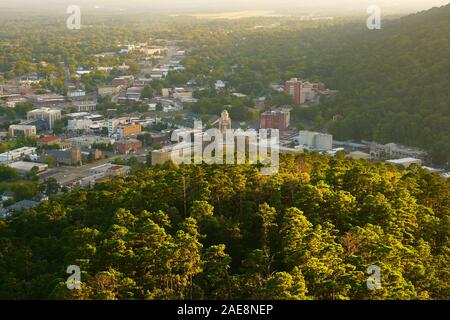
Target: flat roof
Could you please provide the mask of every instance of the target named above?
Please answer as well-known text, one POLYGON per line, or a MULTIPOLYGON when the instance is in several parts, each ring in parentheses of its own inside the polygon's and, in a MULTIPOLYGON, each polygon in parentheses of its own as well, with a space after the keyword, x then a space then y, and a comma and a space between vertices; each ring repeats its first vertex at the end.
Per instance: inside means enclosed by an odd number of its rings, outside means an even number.
POLYGON ((387 160, 386 162, 399 164, 411 162, 415 162, 419 161, 421 162, 422 160, 416 158, 408 157, 406 158, 397 159, 387 160))
POLYGON ((18 170, 25 171, 31 171, 33 167, 37 167, 42 170, 43 169, 47 169, 48 167, 48 165, 47 164, 31 162, 19 161, 7 165, 10 167, 18 170))

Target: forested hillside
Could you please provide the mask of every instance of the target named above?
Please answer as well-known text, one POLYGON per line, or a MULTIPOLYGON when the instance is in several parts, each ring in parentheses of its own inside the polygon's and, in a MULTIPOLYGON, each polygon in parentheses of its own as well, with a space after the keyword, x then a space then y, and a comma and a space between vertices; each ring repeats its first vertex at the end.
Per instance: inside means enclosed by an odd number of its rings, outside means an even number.
POLYGON ((89 190, 75 190, 7 220, 0 220, 0 298, 131 299, 250 299, 447 299, 450 295, 450 182, 419 168, 402 171, 388 165, 306 154, 283 157, 279 174, 263 177, 256 166, 177 166, 171 163, 140 172, 127 179, 120 178, 100 184, 89 190), (82 270, 82 289, 69 291, 66 287, 66 267, 77 264, 82 270), (382 289, 370 291, 366 285, 368 265, 378 265, 381 269, 382 289))
POLYGON ((431 153, 432 160, 437 165, 443 166, 450 160, 450 5, 397 19, 382 16, 382 30, 367 30, 365 20, 353 22, 337 21, 331 25, 319 22, 314 25, 299 21, 282 22, 279 28, 259 30, 235 30, 229 33, 219 34, 203 39, 194 39, 191 45, 202 44, 187 63, 189 73, 199 75, 201 81, 208 72, 212 80, 221 78, 229 81, 230 86, 241 92, 256 96, 270 93, 269 83, 281 83, 292 77, 324 82, 328 88, 339 90, 338 97, 306 110, 294 110, 294 115, 301 119, 315 122, 316 130, 328 129, 337 139, 372 140, 382 143, 395 142, 424 148, 431 153), (336 122, 331 121, 336 114, 340 116, 336 122))
POLYGON ((342 120, 331 124, 331 131, 341 138, 356 139, 371 139, 385 143, 393 141, 421 147, 430 150, 434 163, 442 165, 449 161, 450 151, 450 5, 444 7, 417 14, 386 23, 381 30, 373 32, 368 30, 344 43, 338 50, 332 50, 334 56, 328 59, 330 52, 319 55, 318 60, 327 61, 330 83, 339 89, 340 93, 335 101, 326 104, 327 112, 344 115, 342 120))

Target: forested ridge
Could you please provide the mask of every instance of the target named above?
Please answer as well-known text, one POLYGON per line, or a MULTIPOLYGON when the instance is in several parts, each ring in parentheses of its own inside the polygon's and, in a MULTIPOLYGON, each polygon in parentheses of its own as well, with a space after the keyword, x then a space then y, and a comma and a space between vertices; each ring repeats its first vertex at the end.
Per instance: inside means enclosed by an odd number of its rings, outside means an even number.
POLYGON ((342 120, 330 124, 330 130, 341 138, 352 139, 371 139, 384 143, 394 141, 427 149, 436 165, 445 165, 450 159, 450 5, 441 8, 437 8, 385 23, 380 31, 373 32, 366 30, 341 48, 329 62, 331 68, 326 68, 334 80, 334 84, 340 91, 336 101, 325 104, 327 112, 343 115, 342 120))
POLYGON ((128 178, 116 178, 112 181, 98 184, 92 189, 80 189, 55 197, 31 210, 0 221, 0 298, 15 299, 243 299, 448 299, 450 294, 450 182, 417 166, 404 171, 385 164, 326 157, 315 154, 283 155, 279 173, 272 176, 261 176, 257 166, 243 165, 202 165, 178 166, 171 163, 141 171, 128 178), (68 290, 66 286, 66 267, 77 264, 81 269, 82 290, 68 290), (381 268, 381 289, 369 291, 366 285, 366 268, 374 264, 381 268))
POLYGON ((281 26, 272 30, 236 31, 202 39, 195 39, 195 43, 202 44, 187 62, 188 73, 199 75, 200 80, 206 74, 210 73, 212 79, 224 79, 239 92, 257 96, 270 94, 269 83, 281 83, 293 77, 322 82, 329 88, 340 90, 334 99, 323 100, 321 105, 293 111, 294 119, 313 121, 317 130, 327 130, 335 135, 335 139, 372 140, 381 143, 395 142, 423 148, 429 151, 433 163, 438 166, 444 166, 449 162, 450 150, 450 5, 395 19, 382 16, 382 30, 368 30, 365 21, 337 21, 333 24, 319 23, 313 26, 301 21, 281 22, 281 26))

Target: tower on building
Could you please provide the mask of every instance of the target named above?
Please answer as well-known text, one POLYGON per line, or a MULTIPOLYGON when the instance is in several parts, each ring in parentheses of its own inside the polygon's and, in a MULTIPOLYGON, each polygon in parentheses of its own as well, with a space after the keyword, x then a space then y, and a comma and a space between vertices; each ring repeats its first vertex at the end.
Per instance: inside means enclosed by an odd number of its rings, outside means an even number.
POLYGON ((227 111, 225 109, 221 114, 221 116, 219 122, 219 129, 221 132, 225 132, 227 130, 232 128, 231 123, 231 119, 227 111))

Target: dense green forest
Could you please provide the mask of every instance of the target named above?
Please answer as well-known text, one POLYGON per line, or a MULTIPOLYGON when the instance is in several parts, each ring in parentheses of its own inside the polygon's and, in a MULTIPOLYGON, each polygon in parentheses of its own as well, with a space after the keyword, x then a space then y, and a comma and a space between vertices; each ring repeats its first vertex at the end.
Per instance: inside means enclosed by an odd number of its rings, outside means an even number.
POLYGON ((92 190, 79 189, 43 202, 39 207, 0 221, 0 298, 19 299, 29 298, 98 299, 370 299, 449 299, 450 292, 450 182, 417 167, 402 171, 390 165, 322 156, 315 154, 287 155, 282 158, 279 174, 271 176, 262 176, 256 166, 246 165, 233 166, 207 165, 177 166, 171 163, 140 171, 131 177, 98 184, 92 190), (82 270, 82 289, 70 291, 66 287, 66 267, 77 264, 82 270), (370 264, 381 267, 381 289, 368 291, 366 269, 370 264))

